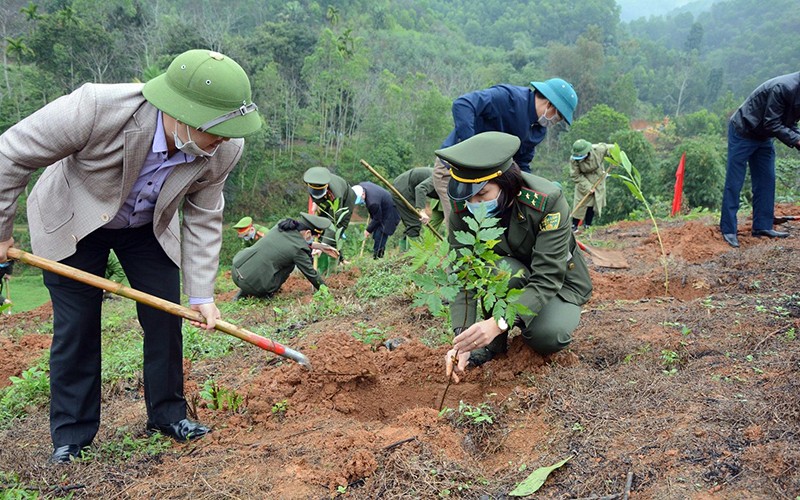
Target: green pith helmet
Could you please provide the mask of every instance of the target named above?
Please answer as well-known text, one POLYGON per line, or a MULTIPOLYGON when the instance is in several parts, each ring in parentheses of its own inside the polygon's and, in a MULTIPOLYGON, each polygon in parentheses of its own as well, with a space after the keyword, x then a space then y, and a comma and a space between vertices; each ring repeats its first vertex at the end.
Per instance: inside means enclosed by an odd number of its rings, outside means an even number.
POLYGON ((183 123, 198 130, 222 137, 240 138, 257 131, 261 126, 261 120, 256 106, 251 99, 251 89, 248 77, 242 68, 232 59, 214 51, 196 49, 185 52, 174 59, 166 72, 148 81, 142 91, 145 98, 158 109, 183 123))
POLYGON ((322 198, 326 194, 331 178, 331 173, 326 167, 310 167, 304 174, 303 179, 307 186, 310 195, 316 199, 322 198))
POLYGON ((331 221, 326 218, 311 214, 301 213, 300 215, 301 219, 301 223, 306 226, 306 228, 311 230, 313 234, 318 236, 323 234, 326 229, 331 226, 331 221))
POLYGON ((555 106, 557 110, 563 117, 566 122, 571 125, 574 111, 578 103, 578 97, 572 85, 564 80, 559 78, 554 78, 541 82, 531 82, 531 86, 542 94, 548 101, 555 106))
POLYGON ((239 220, 233 227, 235 229, 243 229, 247 228, 252 225, 253 221, 251 217, 247 216, 239 220))
POLYGON ((591 150, 592 145, 588 140, 580 139, 575 141, 572 147, 572 154, 571 158, 574 160, 581 160, 585 158, 591 150))
POLYGON ((520 147, 520 139, 516 136, 500 132, 491 131, 478 134, 452 146, 436 150, 435 154, 450 166, 451 179, 448 185, 448 196, 455 201, 461 201, 469 199, 481 190, 487 182, 500 176, 513 164, 513 156, 520 147))

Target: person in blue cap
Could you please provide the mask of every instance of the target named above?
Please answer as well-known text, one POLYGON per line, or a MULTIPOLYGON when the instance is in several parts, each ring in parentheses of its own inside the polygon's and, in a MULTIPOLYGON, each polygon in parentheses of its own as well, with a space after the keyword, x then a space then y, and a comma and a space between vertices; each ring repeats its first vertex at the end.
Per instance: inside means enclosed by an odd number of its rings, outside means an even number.
MULTIPOLYGON (((466 218, 482 204, 504 230, 493 250, 509 265, 514 273, 521 272, 521 276, 512 278, 509 284, 511 288, 524 290, 518 301, 533 313, 516 317, 525 345, 544 355, 554 353, 568 346, 580 319, 581 305, 587 302, 591 294, 592 286, 587 266, 579 252, 570 225, 568 204, 560 188, 544 178, 521 172, 512 157, 521 143, 517 137, 499 132, 484 132, 455 145, 437 150, 436 155, 452 169, 447 194, 455 204, 450 219, 449 245, 458 253, 467 246, 455 237, 458 231, 470 232, 466 218)), ((507 351, 509 325, 503 320, 496 321, 489 312, 479 310, 471 294, 463 286, 449 307, 455 335, 453 347, 446 355, 446 373, 456 381, 468 364, 478 366, 507 351)))
MULTIPOLYGON (((462 95, 453 102, 452 109, 454 128, 440 147, 445 148, 459 143, 481 132, 496 131, 514 135, 520 140, 520 146, 513 156, 514 161, 523 172, 530 172, 530 163, 534 156, 536 146, 545 139, 546 129, 563 121, 570 125, 578 102, 578 96, 572 85, 561 78, 553 78, 543 82, 533 81, 528 87, 502 84, 462 95)), ((447 194, 447 189, 450 177, 449 172, 438 156, 434 163, 434 184, 442 204, 445 220, 448 221, 452 203, 447 194)))

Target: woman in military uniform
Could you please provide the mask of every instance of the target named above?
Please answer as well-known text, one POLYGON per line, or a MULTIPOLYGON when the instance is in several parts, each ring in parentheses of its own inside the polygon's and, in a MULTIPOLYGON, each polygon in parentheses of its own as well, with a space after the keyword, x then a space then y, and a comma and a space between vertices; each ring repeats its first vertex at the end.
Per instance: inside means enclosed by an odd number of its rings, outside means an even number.
MULTIPOLYGON (((470 230, 464 218, 483 204, 489 214, 500 219, 499 225, 505 230, 494 250, 515 272, 521 270, 523 276, 511 279, 510 287, 524 290, 518 301, 534 314, 516 318, 525 343, 540 354, 554 353, 569 345, 580 318, 580 306, 588 301, 592 287, 587 267, 578 250, 570 226, 568 205, 559 188, 544 178, 522 172, 512 159, 520 143, 517 137, 499 132, 484 132, 452 146, 435 151, 436 155, 450 166, 451 179, 448 186, 448 195, 456 203, 449 221, 449 241, 451 248, 457 251, 465 246, 456 240, 454 232, 470 230)), ((455 329, 454 347, 446 355, 446 370, 449 377, 455 367, 454 381, 469 363, 476 366, 492 359, 494 355, 506 352, 509 326, 503 319, 497 321, 486 312, 477 310, 476 302, 462 289, 451 303, 451 319, 455 329)))
POLYGON ((312 258, 312 248, 319 248, 337 258, 339 254, 331 247, 326 245, 322 246, 314 242, 314 238, 321 235, 332 224, 328 219, 310 214, 300 214, 299 220, 288 218, 282 220, 252 246, 237 253, 233 260, 232 280, 241 289, 236 298, 251 296, 269 298, 282 286, 296 266, 317 290, 324 283, 313 265, 312 258))

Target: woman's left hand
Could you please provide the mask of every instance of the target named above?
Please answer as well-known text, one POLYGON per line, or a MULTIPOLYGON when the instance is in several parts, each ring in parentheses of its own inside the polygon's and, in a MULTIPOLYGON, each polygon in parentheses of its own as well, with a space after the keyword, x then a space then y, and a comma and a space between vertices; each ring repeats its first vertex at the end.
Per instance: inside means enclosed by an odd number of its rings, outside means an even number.
POLYGON ((461 353, 470 351, 488 345, 498 335, 503 331, 500 328, 493 317, 488 319, 475 323, 453 339, 454 344, 453 348, 461 353))

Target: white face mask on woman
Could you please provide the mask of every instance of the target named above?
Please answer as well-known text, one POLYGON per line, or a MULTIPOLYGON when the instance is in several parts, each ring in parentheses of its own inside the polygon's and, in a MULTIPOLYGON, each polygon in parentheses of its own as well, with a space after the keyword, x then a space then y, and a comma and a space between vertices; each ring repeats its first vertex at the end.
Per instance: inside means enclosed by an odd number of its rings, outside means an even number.
POLYGON ((191 138, 190 130, 188 125, 186 125, 188 141, 184 143, 179 137, 177 132, 178 123, 176 119, 175 128, 173 135, 175 146, 178 150, 188 155, 199 157, 212 157, 218 148, 218 145, 215 149, 209 153, 199 147, 191 138))

